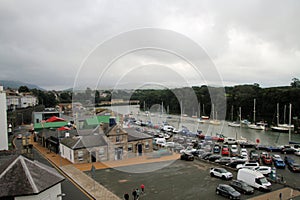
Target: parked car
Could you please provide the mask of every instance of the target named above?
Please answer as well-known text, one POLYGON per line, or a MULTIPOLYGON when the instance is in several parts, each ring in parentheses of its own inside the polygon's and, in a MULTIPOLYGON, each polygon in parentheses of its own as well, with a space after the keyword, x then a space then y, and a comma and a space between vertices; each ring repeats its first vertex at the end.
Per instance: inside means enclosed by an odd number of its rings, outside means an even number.
POLYGON ((246 194, 252 194, 254 193, 254 189, 246 183, 244 181, 240 180, 234 180, 230 183, 230 187, 231 186, 235 189, 241 193, 246 194))
POLYGON ((272 157, 273 162, 274 161, 279 159, 282 160, 281 156, 277 154, 273 154, 272 157))
POLYGON ((243 164, 247 161, 241 160, 234 160, 231 162, 226 164, 226 166, 228 166, 232 168, 236 168, 238 166, 236 165, 243 164))
POLYGON ((294 153, 295 155, 300 156, 300 149, 296 149, 294 153))
POLYGON ((18 134, 17 137, 17 139, 22 139, 22 134, 18 134))
POLYGON ((264 175, 267 176, 271 173, 271 167, 267 166, 257 166, 259 167, 255 167, 254 170, 258 171, 264 175))
POLYGON ((263 159, 264 157, 269 156, 269 153, 264 151, 260 153, 260 158, 263 159))
POLYGON ((269 146, 265 145, 256 145, 255 148, 257 150, 263 150, 267 151, 269 148, 269 146))
POLYGON ((222 168, 211 168, 210 171, 210 175, 213 177, 217 177, 227 180, 232 179, 233 176, 232 173, 227 171, 226 169, 222 168))
POLYGON ((222 195, 231 199, 240 199, 241 194, 232 187, 228 185, 224 184, 219 184, 216 189, 216 194, 221 195, 222 195))
POLYGON ((247 163, 237 165, 236 168, 239 169, 245 168, 249 169, 253 169, 259 166, 259 163, 255 162, 245 162, 247 163))
POLYGON ((238 155, 238 149, 237 145, 232 145, 230 151, 230 156, 232 156, 233 157, 238 155))
POLYGON ((291 163, 294 163, 295 161, 292 157, 288 156, 285 156, 284 159, 285 164, 287 164, 287 165, 291 163))
POLYGON ((288 164, 288 169, 293 172, 300 172, 300 165, 297 163, 293 162, 293 163, 288 164))
POLYGON ((229 149, 225 147, 223 147, 222 150, 221 154, 223 155, 221 156, 229 156, 230 152, 229 154, 229 149))
POLYGON ((269 152, 281 152, 281 148, 276 146, 269 146, 266 150, 269 152))
POLYGON ((212 155, 212 153, 210 152, 206 152, 202 154, 201 157, 202 159, 207 160, 210 155, 212 155))
POLYGON ((234 138, 226 137, 228 138, 224 138, 224 142, 222 143, 227 144, 237 144, 237 142, 234 138))
POLYGON ((262 162, 266 165, 271 165, 272 163, 272 158, 269 154, 267 155, 262 158, 262 162))
POLYGON ((220 153, 220 149, 221 149, 219 145, 215 145, 213 149, 213 153, 220 153))
POLYGON ((181 154, 180 158, 181 160, 192 161, 194 160, 194 157, 191 153, 185 152, 181 154))
POLYGON ((282 154, 294 154, 296 150, 293 148, 282 148, 281 151, 282 154))
POLYGON ((219 155, 213 155, 215 154, 211 155, 208 157, 208 160, 213 162, 221 158, 221 156, 219 155))
POLYGON ((259 155, 257 151, 255 150, 251 150, 249 154, 250 155, 250 159, 255 158, 259 158, 259 155))
POLYGON ((226 164, 231 162, 233 160, 229 157, 222 157, 218 159, 214 162, 224 165, 226 165, 226 164))
POLYGON ((283 168, 285 168, 285 164, 283 160, 280 158, 281 159, 277 159, 273 161, 274 165, 274 167, 279 168, 285 169, 283 168))

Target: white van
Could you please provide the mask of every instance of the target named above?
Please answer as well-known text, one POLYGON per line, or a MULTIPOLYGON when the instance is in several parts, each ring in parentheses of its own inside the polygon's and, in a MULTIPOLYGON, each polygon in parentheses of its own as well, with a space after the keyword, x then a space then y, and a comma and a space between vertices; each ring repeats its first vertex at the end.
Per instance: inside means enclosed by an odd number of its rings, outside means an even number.
POLYGON ((159 145, 166 144, 166 139, 164 138, 154 138, 154 140, 155 144, 159 145))
POLYGON ((262 173, 249 169, 240 169, 238 172, 237 176, 237 180, 241 180, 245 182, 249 185, 257 189, 265 191, 270 191, 271 189, 271 184, 262 173))

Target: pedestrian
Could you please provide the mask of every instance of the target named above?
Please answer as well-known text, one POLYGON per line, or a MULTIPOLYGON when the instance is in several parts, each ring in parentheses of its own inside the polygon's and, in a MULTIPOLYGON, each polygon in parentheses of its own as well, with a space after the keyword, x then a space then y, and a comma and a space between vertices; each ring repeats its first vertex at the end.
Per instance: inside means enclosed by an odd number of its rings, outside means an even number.
POLYGON ((282 200, 282 193, 279 193, 279 199, 282 200))
POLYGON ((127 193, 124 194, 124 199, 127 200, 129 200, 129 194, 127 193))
POLYGON ((133 198, 133 200, 136 200, 137 198, 137 193, 135 189, 134 188, 132 192, 133 198))
POLYGON ((137 187, 136 191, 137 199, 139 199, 140 193, 140 191, 137 187))
POLYGON ((140 189, 141 187, 142 195, 144 192, 144 188, 145 188, 144 184, 141 184, 140 189))

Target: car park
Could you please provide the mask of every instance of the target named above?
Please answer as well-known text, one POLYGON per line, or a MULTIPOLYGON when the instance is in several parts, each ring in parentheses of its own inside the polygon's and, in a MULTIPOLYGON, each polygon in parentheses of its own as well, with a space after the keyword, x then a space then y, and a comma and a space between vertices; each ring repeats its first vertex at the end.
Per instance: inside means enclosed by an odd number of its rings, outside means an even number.
POLYGON ((210 152, 206 152, 202 154, 201 157, 202 159, 207 160, 210 155, 212 155, 212 153, 210 152))
POLYGON ((246 183, 244 181, 240 180, 234 180, 230 183, 230 187, 231 186, 239 192, 243 194, 252 194, 254 193, 254 189, 246 183))
POLYGON ((216 153, 220 153, 220 149, 221 149, 219 145, 215 145, 213 149, 213 152, 216 153))
POLYGON ((185 152, 181 154, 180 158, 181 160, 192 161, 194 160, 194 156, 190 153, 185 152))
POLYGON ((210 171, 210 175, 213 177, 218 177, 223 179, 226 180, 232 179, 233 176, 231 172, 229 172, 225 169, 224 168, 220 168, 216 167, 218 168, 211 168, 210 171))
POLYGON ((231 199, 240 199, 241 194, 232 187, 226 184, 219 184, 216 189, 216 194, 221 195, 222 195, 231 199))
POLYGON ((263 175, 268 176, 271 172, 271 167, 267 166, 257 166, 259 167, 255 167, 254 170, 261 172, 263 175))
POLYGON ((281 156, 277 154, 273 154, 272 157, 273 163, 274 161, 280 159, 278 160, 282 160, 281 156))

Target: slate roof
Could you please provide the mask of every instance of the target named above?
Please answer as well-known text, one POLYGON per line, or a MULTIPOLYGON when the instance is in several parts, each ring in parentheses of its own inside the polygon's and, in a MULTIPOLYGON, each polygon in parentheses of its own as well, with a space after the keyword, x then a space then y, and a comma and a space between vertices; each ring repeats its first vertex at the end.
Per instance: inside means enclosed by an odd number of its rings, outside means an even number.
POLYGON ((140 132, 137 131, 133 128, 124 128, 124 129, 128 134, 128 142, 141 140, 146 139, 151 139, 154 138, 150 135, 140 132))
POLYGON ((63 181, 64 177, 62 176, 53 169, 37 161, 32 161, 20 155, 16 158, 10 161, 4 167, 0 168, 0 198, 7 197, 11 197, 29 195, 33 195, 38 194, 42 192, 63 181))
POLYGON ((65 138, 61 140, 61 144, 62 144, 74 150, 78 149, 95 147, 104 146, 108 145, 107 144, 102 135, 87 135, 85 136, 84 136, 65 138))

